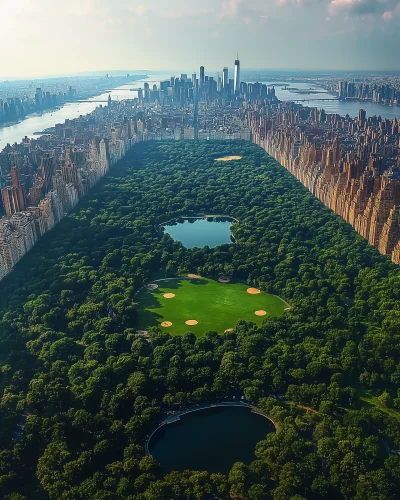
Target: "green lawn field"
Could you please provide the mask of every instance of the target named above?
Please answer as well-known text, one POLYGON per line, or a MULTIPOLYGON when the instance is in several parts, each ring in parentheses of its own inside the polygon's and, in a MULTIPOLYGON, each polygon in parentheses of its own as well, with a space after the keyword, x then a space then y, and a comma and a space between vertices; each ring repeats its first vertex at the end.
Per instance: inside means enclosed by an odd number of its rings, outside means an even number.
POLYGON ((238 320, 243 319, 261 325, 265 318, 281 316, 288 305, 278 297, 263 292, 255 295, 247 293, 248 286, 241 283, 234 283, 222 284, 216 281, 203 278, 199 279, 180 279, 157 282, 159 288, 152 291, 144 289, 137 295, 138 309, 138 316, 137 329, 146 330, 151 326, 159 326, 173 335, 180 335, 190 331, 201 337, 206 331, 212 330, 222 333, 226 330, 235 327, 238 320), (185 322, 189 320, 195 320, 199 324, 188 326, 185 322), (267 312, 266 316, 258 316, 254 313, 261 310, 267 312), (163 322, 171 322, 171 326, 165 328, 161 326, 163 322), (165 298, 163 294, 174 294, 174 298, 165 298))

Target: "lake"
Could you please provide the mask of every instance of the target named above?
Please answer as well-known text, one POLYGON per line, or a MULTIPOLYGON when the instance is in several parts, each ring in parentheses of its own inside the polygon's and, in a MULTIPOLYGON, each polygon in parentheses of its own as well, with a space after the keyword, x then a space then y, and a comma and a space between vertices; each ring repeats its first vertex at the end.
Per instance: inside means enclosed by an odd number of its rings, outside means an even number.
POLYGON ((202 247, 206 245, 213 248, 219 245, 232 243, 231 234, 231 227, 234 221, 230 218, 226 217, 214 217, 212 218, 187 218, 177 219, 175 223, 170 223, 164 226, 165 232, 169 234, 173 239, 181 242, 185 248, 202 247))
POLYGON ((228 474, 234 463, 240 461, 248 464, 257 459, 254 453, 257 442, 265 439, 268 433, 276 431, 271 421, 261 415, 251 412, 251 408, 241 407, 220 407, 218 408, 209 408, 185 415, 178 421, 161 427, 152 437, 149 444, 149 451, 161 465, 163 472, 167 473, 173 470, 199 470, 211 472, 228 474))

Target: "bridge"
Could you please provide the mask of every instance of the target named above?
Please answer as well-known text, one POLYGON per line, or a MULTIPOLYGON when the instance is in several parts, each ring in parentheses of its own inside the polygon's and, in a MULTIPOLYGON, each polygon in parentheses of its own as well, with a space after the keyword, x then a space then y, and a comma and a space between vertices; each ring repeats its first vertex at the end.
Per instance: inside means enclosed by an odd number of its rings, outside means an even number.
POLYGON ((290 101, 297 102, 305 102, 324 101, 339 101, 339 98, 337 97, 332 97, 330 98, 319 98, 311 99, 313 98, 303 99, 290 99, 290 101))
POLYGON ((88 99, 84 100, 77 100, 69 101, 67 102, 74 103, 103 103, 107 104, 107 99, 105 100, 95 100, 88 99))

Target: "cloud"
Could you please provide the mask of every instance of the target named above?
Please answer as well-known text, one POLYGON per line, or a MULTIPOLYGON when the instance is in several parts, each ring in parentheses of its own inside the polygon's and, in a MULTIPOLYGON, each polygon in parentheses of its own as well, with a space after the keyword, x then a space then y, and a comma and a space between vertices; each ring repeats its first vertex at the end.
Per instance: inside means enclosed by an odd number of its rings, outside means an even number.
POLYGON ((221 11, 218 16, 222 18, 226 17, 230 18, 235 17, 238 13, 240 3, 241 5, 241 0, 230 0, 228 1, 224 1, 221 7, 221 11))
POLYGON ((385 11, 382 16, 382 18, 386 21, 388 21, 392 19, 393 17, 393 12, 391 11, 385 11))
MULTIPOLYGON (((328 6, 328 9, 331 14, 337 14, 341 12, 346 12, 357 15, 376 15, 383 16, 387 12, 391 12, 392 9, 396 4, 398 0, 331 0, 328 6)), ((387 19, 388 15, 383 19, 387 19)))
POLYGON ((238 19, 244 23, 244 24, 249 25, 258 20, 261 24, 265 22, 268 16, 264 5, 260 6, 254 6, 250 7, 248 6, 249 2, 245 2, 242 0, 230 0, 222 2, 220 9, 217 14, 217 20, 221 20, 228 19, 233 20, 238 19))

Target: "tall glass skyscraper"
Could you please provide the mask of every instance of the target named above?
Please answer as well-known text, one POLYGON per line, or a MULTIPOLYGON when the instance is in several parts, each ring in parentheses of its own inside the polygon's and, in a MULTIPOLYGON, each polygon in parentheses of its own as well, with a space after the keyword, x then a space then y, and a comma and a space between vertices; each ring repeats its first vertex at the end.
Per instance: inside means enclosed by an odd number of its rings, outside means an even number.
POLYGON ((241 84, 240 77, 240 62, 237 55, 237 59, 235 60, 234 77, 234 92, 235 94, 239 94, 240 92, 240 82, 241 84))
POLYGON ((222 86, 225 92, 227 92, 229 88, 229 71, 227 67, 224 67, 223 72, 222 82, 222 86))

